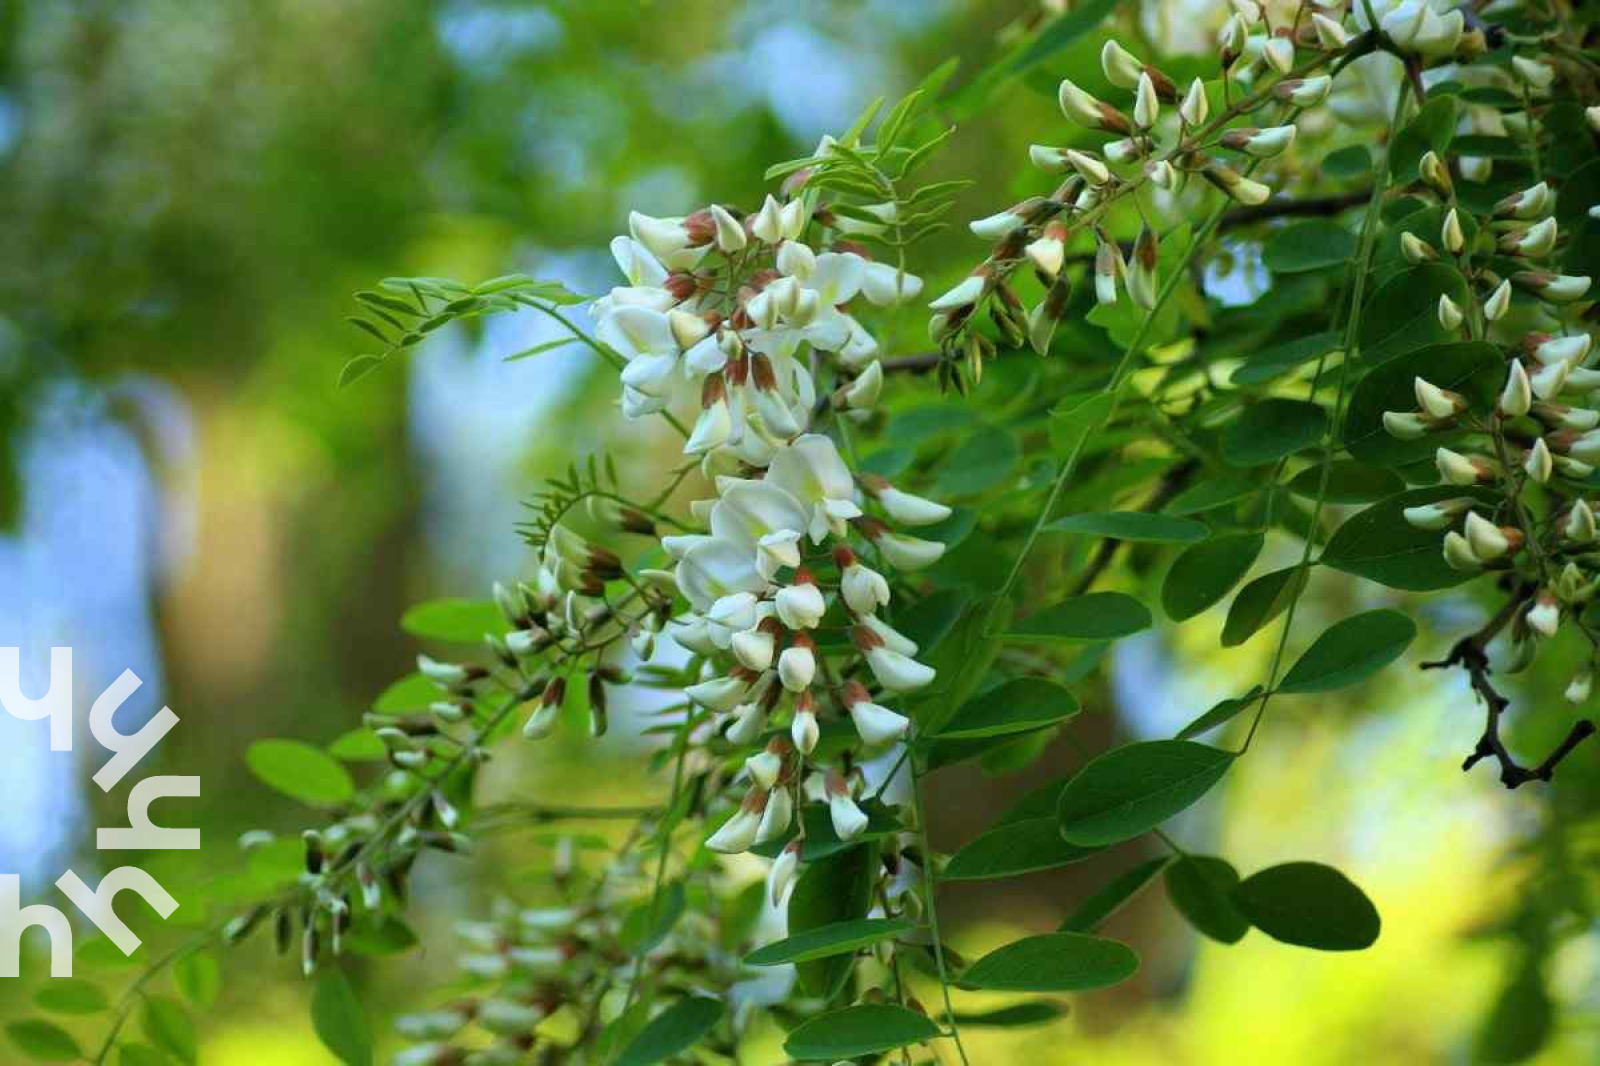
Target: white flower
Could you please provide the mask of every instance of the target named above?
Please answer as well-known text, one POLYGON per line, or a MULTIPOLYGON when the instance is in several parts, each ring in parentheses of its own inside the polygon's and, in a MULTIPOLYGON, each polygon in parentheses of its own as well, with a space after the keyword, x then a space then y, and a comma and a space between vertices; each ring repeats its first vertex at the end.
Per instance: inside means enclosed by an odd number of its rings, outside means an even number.
POLYGON ((867 262, 863 269, 860 285, 862 294, 871 303, 877 306, 892 306, 907 300, 915 299, 921 292, 923 285, 921 278, 901 271, 891 263, 867 262))
POLYGON ((732 721, 725 735, 729 742, 737 746, 743 746, 753 743, 765 727, 766 713, 757 702, 737 705, 731 713, 732 721))
POLYGON ((1560 618, 1560 609, 1555 597, 1547 591, 1540 592, 1533 607, 1527 611, 1526 619, 1530 627, 1548 638, 1554 636, 1559 628, 1560 618))
POLYGON ((769 799, 757 831, 756 842, 761 843, 775 839, 784 835, 790 827, 793 814, 793 803, 791 795, 786 789, 769 792, 769 799))
POLYGON ((866 485, 891 518, 899 524, 915 527, 935 524, 949 518, 952 512, 950 507, 895 488, 886 481, 869 479, 866 485))
POLYGON ((857 731, 863 742, 871 748, 905 737, 911 722, 907 717, 863 698, 850 704, 849 712, 857 731))
POLYGON ((748 850, 755 842, 767 804, 769 792, 752 788, 746 795, 737 812, 720 827, 705 843, 708 849, 727 854, 735 854, 748 850))
POLYGON ((697 611, 708 611, 715 602, 725 596, 742 591, 758 594, 766 590, 767 580, 756 570, 754 554, 743 544, 715 537, 701 539, 683 553, 676 570, 677 585, 697 611))
POLYGON ((843 777, 836 772, 829 772, 827 780, 826 791, 831 821, 836 834, 840 840, 851 840, 861 835, 868 826, 868 817, 854 801, 849 792, 848 786, 843 777))
POLYGON ((786 846, 775 859, 768 876, 768 898, 773 907, 779 906, 788 890, 797 878, 800 852, 800 841, 795 841, 786 846))
POLYGON ((788 447, 781 449, 768 467, 767 482, 787 491, 811 512, 807 529, 813 542, 820 543, 830 531, 843 536, 846 521, 862 514, 854 499, 854 480, 829 437, 808 433, 796 438, 788 447))
POLYGON ((929 308, 936 311, 950 311, 970 306, 983 296, 986 289, 985 279, 981 275, 974 274, 967 277, 939 297, 929 303, 929 308))
POLYGON ((618 236, 611 241, 610 249, 619 269, 632 287, 657 290, 666 282, 668 272, 643 244, 628 237, 618 236))
POLYGON ((820 731, 815 713, 807 697, 803 696, 795 710, 790 729, 791 738, 795 746, 802 754, 809 755, 814 751, 820 737, 820 731))
POLYGON ((783 768, 784 761, 781 755, 770 746, 761 752, 746 759, 745 768, 754 784, 764 790, 770 790, 774 787, 783 768))
POLYGON ((815 656, 810 644, 797 642, 780 653, 778 664, 778 674, 783 687, 792 692, 802 692, 810 686, 815 676, 816 666, 815 656))
POLYGON ((888 691, 899 692, 925 687, 934 680, 936 673, 934 669, 886 647, 877 647, 866 653, 867 662, 878 682, 888 691))
POLYGON ((774 601, 778 617, 788 629, 797 630, 813 628, 819 625, 827 609, 823 595, 816 585, 808 580, 798 581, 779 590, 774 601))
POLYGON ((859 615, 871 615, 878 607, 889 603, 891 595, 887 580, 878 572, 855 561, 852 555, 852 560, 844 569, 841 576, 841 593, 849 609, 859 615))
POLYGON ((1133 89, 1138 86, 1140 77, 1145 76, 1144 65, 1135 57, 1114 40, 1108 40, 1103 47, 1101 53, 1101 63, 1103 72, 1110 83, 1121 89, 1133 89))
POLYGON ((1469 512, 1466 517, 1463 533, 1474 554, 1479 560, 1488 561, 1505 555, 1510 548, 1509 538, 1499 527, 1475 512, 1469 512))
POLYGON ((858 618, 858 623, 864 626, 890 649, 906 656, 915 656, 919 649, 916 643, 873 614, 867 614, 858 618))
POLYGON ((947 547, 941 542, 912 537, 888 531, 877 534, 874 542, 887 560, 899 570, 910 572, 930 566, 941 558, 947 547))
POLYGON ((775 639, 772 634, 758 629, 752 629, 733 635, 729 646, 737 660, 746 668, 760 672, 767 669, 771 666, 775 652, 775 639))
POLYGON ((1179 108, 1180 114, 1185 123, 1192 127, 1204 126, 1209 114, 1209 102, 1203 81, 1196 77, 1192 82, 1179 108))
POLYGON ((744 681, 734 677, 718 677, 689 686, 683 690, 685 695, 695 702, 712 710, 721 711, 733 710, 745 699, 750 686, 744 681))

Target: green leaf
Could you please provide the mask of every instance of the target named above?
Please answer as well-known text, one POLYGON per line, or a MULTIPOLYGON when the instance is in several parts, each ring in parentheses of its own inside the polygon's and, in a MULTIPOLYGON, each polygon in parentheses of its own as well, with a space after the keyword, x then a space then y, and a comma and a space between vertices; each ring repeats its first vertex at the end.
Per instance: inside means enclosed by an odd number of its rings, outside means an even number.
POLYGON ((685 887, 681 880, 673 880, 662 886, 661 890, 630 910, 624 918, 618 938, 622 946, 633 955, 645 955, 661 943, 677 924, 686 909, 687 899, 685 887))
POLYGON ((1326 464, 1326 488, 1323 492, 1323 466, 1319 464, 1300 471, 1288 484, 1289 491, 1299 496, 1314 499, 1321 493, 1325 502, 1339 504, 1365 504, 1384 499, 1404 490, 1406 486, 1402 478, 1390 470, 1356 461, 1341 459, 1326 464))
POLYGON ((1074 775, 1063 789, 1057 810, 1063 836, 1069 843, 1085 846, 1110 845, 1139 836, 1192 805, 1218 781, 1232 764, 1233 754, 1183 739, 1129 743, 1099 756, 1074 775))
POLYGON ((1163 610, 1172 621, 1181 622, 1198 614, 1220 601, 1251 567, 1265 543, 1262 533, 1238 533, 1218 537, 1189 547, 1178 556, 1164 579, 1162 593, 1163 610))
POLYGON ((1357 238, 1348 229, 1329 219, 1311 219, 1278 230, 1266 241, 1263 251, 1263 263, 1273 274, 1286 274, 1346 265, 1357 253, 1357 238))
POLYGON ((153 1047, 142 1043, 126 1043, 119 1046, 119 1066, 169 1066, 169 1060, 153 1047))
MULTIPOLYGON (((787 909, 789 936, 796 936, 837 923, 864 919, 870 907, 880 861, 876 843, 840 852, 805 866, 790 896, 787 909)), ((846 955, 801 962, 797 966, 798 982, 809 994, 831 999, 842 989, 853 967, 853 957, 846 955)))
POLYGON ((25 1019, 7 1023, 6 1030, 10 1040, 30 1058, 38 1061, 57 1062, 75 1061, 83 1057, 83 1052, 74 1038, 59 1026, 41 1019, 25 1019))
POLYGON ((1087 641, 1113 640, 1148 628, 1153 623, 1149 609, 1132 597, 1118 592, 1098 592, 1070 598, 1043 610, 1014 625, 1006 635, 1006 640, 1014 642, 1087 641))
POLYGON ((326 750, 329 755, 343 762, 378 762, 386 760, 388 750, 375 731, 368 727, 362 726, 344 733, 329 744, 326 750))
POLYGON ((104 992, 96 985, 84 979, 63 977, 53 979, 38 990, 33 997, 35 1004, 43 1010, 55 1013, 76 1015, 97 1013, 109 1009, 110 1001, 104 992))
POLYGON ((1377 365, 1426 346, 1449 341, 1451 336, 1438 321, 1437 309, 1440 295, 1447 294, 1459 305, 1468 306, 1469 298, 1466 282, 1455 268, 1436 262, 1430 262, 1413 267, 1387 280, 1374 291, 1364 309, 1358 336, 1360 358, 1366 365, 1377 365))
POLYGON ((1097 847, 1083 847, 1069 843, 1061 837, 1059 821, 1054 813, 1010 822, 1003 821, 972 840, 953 855, 946 866, 941 880, 952 881, 996 879, 1060 867, 1092 857, 1104 849, 1097 847))
POLYGON ((1235 904, 1254 926, 1273 938, 1289 944, 1330 951, 1359 950, 1371 946, 1379 936, 1381 925, 1379 914, 1364 892, 1335 868, 1312 862, 1292 862, 1263 870, 1242 881, 1232 894, 1235 904))
POLYGON ((989 1028, 1017 1028, 1046 1023, 1057 1020, 1069 1013, 1065 1004, 1046 1001, 1026 1001, 984 1012, 970 1013, 957 1011, 954 1016, 955 1023, 963 1029, 970 1027, 989 1028))
POLYGON ((1344 429, 1345 444, 1355 459, 1383 466, 1402 466, 1432 458, 1438 447, 1452 444, 1462 432, 1431 433, 1416 441, 1402 441, 1390 435, 1382 424, 1384 411, 1416 411, 1415 380, 1419 375, 1439 387, 1462 393, 1475 407, 1491 405, 1505 379, 1505 360, 1497 347, 1483 342, 1460 342, 1425 347, 1392 360, 1366 374, 1352 392, 1344 429))
POLYGON ((1177 735, 1177 739, 1190 739, 1220 726, 1231 720, 1258 700, 1264 692, 1262 686, 1256 685, 1245 696, 1225 699, 1220 701, 1186 726, 1177 735))
POLYGON ((858 919, 815 928, 763 946, 746 956, 745 963, 752 966, 774 966, 823 958, 846 953, 853 954, 861 948, 913 930, 916 923, 900 919, 858 919))
POLYGON ((382 366, 386 360, 382 357, 371 355, 359 355, 346 362, 342 368, 338 377, 338 387, 347 387, 354 384, 374 372, 382 366))
POLYGON ((1413 591, 1430 591, 1452 587, 1478 576, 1450 568, 1443 559, 1440 532, 1418 529, 1406 522, 1402 514, 1406 508, 1463 496, 1482 498, 1486 495, 1475 489, 1443 485, 1407 491, 1360 512, 1343 523, 1325 547, 1318 561, 1341 571, 1366 578, 1391 588, 1413 591))
POLYGON ((974 739, 1029 731, 1062 721, 1078 713, 1078 703, 1069 691, 1053 683, 1037 678, 1022 678, 1007 682, 980 695, 962 707, 937 735, 942 739, 974 739))
POLYGON ((997 427, 985 427, 969 437, 941 462, 937 482, 938 491, 944 496, 971 496, 995 488, 1009 479, 1021 464, 1021 450, 1014 433, 997 427))
POLYGON ((990 66, 946 99, 945 107, 956 122, 968 119, 981 110, 996 90, 1068 47, 1098 27, 1115 9, 1117 0, 1090 0, 1046 25, 1042 31, 990 66))
POLYGON ((1060 932, 1028 937, 1000 948, 974 962, 963 974, 960 983, 961 987, 997 991, 1038 992, 1081 991, 1109 987, 1129 978, 1138 969, 1139 959, 1133 950, 1120 942, 1078 933, 1060 932))
POLYGON ((297 740, 271 739, 254 742, 247 751, 245 758, 247 765, 259 780, 280 793, 314 807, 334 807, 347 802, 353 797, 355 789, 350 775, 340 763, 318 748, 297 740))
POLYGON ((1370 153, 1365 145, 1357 145, 1345 146, 1332 152, 1323 158, 1322 171, 1328 176, 1342 180, 1347 180, 1368 175, 1372 169, 1372 161, 1370 153))
POLYGON ((371 1066, 373 1060, 372 1037, 363 1007, 343 972, 336 966, 327 966, 319 973, 312 994, 311 1015, 314 1029, 325 1047, 347 1066, 371 1066))
POLYGON ((190 1003, 200 1010, 207 1010, 214 1006, 221 990, 221 968, 215 957, 206 951, 195 951, 185 956, 174 965, 174 980, 179 990, 190 1003))
POLYGON ((464 643, 477 643, 487 635, 502 636, 511 628, 494 601, 448 598, 430 601, 416 605, 407 610, 401 620, 401 626, 409 634, 423 638, 464 643))
POLYGON ((1250 468, 1267 464, 1317 444, 1322 438, 1327 423, 1326 412, 1319 405, 1305 401, 1274 398, 1249 406, 1222 434, 1221 448, 1224 461, 1237 468, 1250 468))
POLYGON ((1060 925, 1061 932, 1093 933, 1096 928, 1133 898, 1166 867, 1170 860, 1170 856, 1161 856, 1137 865, 1121 874, 1081 903, 1060 925))
POLYGON ((178 1001, 166 996, 148 996, 145 1001, 141 1022, 142 1032, 160 1051, 190 1066, 197 1062, 198 1055, 196 1034, 193 1020, 178 1001))
POLYGON ((791 1058, 803 1061, 834 1061, 854 1059, 930 1040, 940 1035, 940 1028, 926 1016, 895 1004, 858 1004, 809 1019, 791 1031, 784 1045, 784 1052, 791 1058))
POLYGON ((936 735, 943 726, 971 697, 982 683, 1002 646, 1002 639, 998 634, 1004 632, 1010 621, 1011 603, 999 596, 986 596, 968 606, 949 633, 920 658, 937 672, 933 689, 914 708, 915 718, 925 735, 936 735))
POLYGON ((1309 568, 1302 568, 1298 564, 1262 575, 1244 586, 1234 598, 1224 625, 1221 641, 1223 647, 1232 647, 1243 643, 1288 608, 1304 587, 1309 576, 1309 568))
POLYGON ((1065 532, 1130 541, 1168 543, 1191 543, 1205 538, 1210 532, 1203 523, 1182 517, 1134 511, 1086 512, 1055 520, 1044 527, 1044 532, 1065 532))
POLYGON ((1181 516, 1206 512, 1251 496, 1260 490, 1260 484, 1254 479, 1239 475, 1224 474, 1219 476, 1209 477, 1174 497, 1165 508, 1165 513, 1181 516))
POLYGON ((1235 868, 1223 858, 1187 854, 1171 865, 1164 874, 1167 891, 1173 905, 1197 931, 1210 938, 1226 944, 1236 943, 1249 931, 1250 921, 1237 908, 1231 895, 1241 879, 1235 868))
POLYGON ((1533 1057, 1547 1044, 1555 1029, 1556 1011, 1542 977, 1536 968, 1529 966, 1519 970, 1500 992, 1480 1026, 1475 1043, 1475 1062, 1493 1065, 1521 1063, 1533 1057))
POLYGON ((1416 624, 1406 615, 1391 609, 1376 609, 1342 620, 1323 632, 1287 673, 1277 688, 1280 693, 1304 693, 1331 691, 1361 682, 1400 656, 1416 637, 1416 624))
POLYGON ((395 714, 427 709, 431 703, 440 698, 440 689, 435 683, 419 672, 414 672, 391 683, 373 703, 373 710, 386 714, 395 714))
POLYGON ((1419 162, 1425 153, 1431 150, 1443 157, 1456 130, 1458 107, 1456 99, 1450 95, 1433 95, 1418 111, 1414 118, 1394 137, 1389 150, 1390 175, 1398 183, 1408 183, 1417 180, 1419 162))
POLYGON ((680 999, 651 1019, 628 1045, 616 1061, 616 1066, 652 1066, 687 1051, 713 1029, 723 1015, 724 1007, 720 1001, 704 996, 692 995, 680 999))
POLYGON ((1262 384, 1312 360, 1341 348, 1343 340, 1338 333, 1327 332, 1301 337, 1269 347, 1248 357, 1233 372, 1229 380, 1237 387, 1262 384))

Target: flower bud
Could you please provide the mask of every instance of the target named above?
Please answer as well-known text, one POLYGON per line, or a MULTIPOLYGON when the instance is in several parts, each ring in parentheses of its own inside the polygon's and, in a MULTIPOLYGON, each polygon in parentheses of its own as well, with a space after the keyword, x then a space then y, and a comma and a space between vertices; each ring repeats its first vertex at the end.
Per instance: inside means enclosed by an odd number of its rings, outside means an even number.
POLYGON ((741 250, 746 246, 747 238, 744 226, 720 205, 712 204, 709 209, 714 226, 715 235, 714 240, 719 250, 726 254, 741 250))
POLYGON ((1459 571, 1470 572, 1482 569, 1482 564, 1473 553, 1465 538, 1459 533, 1453 530, 1446 533, 1443 542, 1443 555, 1448 566, 1459 571))
POLYGON ((1144 225, 1134 245, 1132 259, 1127 278, 1127 288, 1130 299, 1135 305, 1145 310, 1152 310, 1157 303, 1159 285, 1158 274, 1158 239, 1150 226, 1144 225))
POLYGON ((1544 258, 1554 250, 1558 237, 1558 226, 1555 217, 1546 217, 1525 230, 1515 231, 1502 235, 1499 241, 1499 248, 1503 253, 1529 258, 1544 258))
POLYGON ((774 738, 763 751, 746 759, 745 769, 753 784, 760 789, 769 791, 774 788, 783 769, 785 760, 783 750, 775 750, 775 746, 784 744, 784 750, 788 745, 780 738, 774 738))
POLYGON ((797 878, 801 846, 801 842, 797 840, 785 846, 774 861, 768 876, 768 899, 773 907, 779 906, 788 890, 794 883, 797 878))
MULTIPOLYGON (((1533 354, 1535 359, 1542 364, 1548 364, 1556 362, 1567 362, 1576 367, 1582 364, 1591 347, 1592 339, 1588 334, 1575 334, 1570 336, 1552 337, 1540 334, 1535 336, 1543 338, 1533 346, 1533 354)), ((1527 347, 1526 339, 1523 346, 1527 347)))
POLYGON ((1572 703, 1581 705, 1589 700, 1593 684, 1593 673, 1591 669, 1585 668, 1575 675, 1564 691, 1564 698, 1572 703))
POLYGON ((1534 90, 1541 91, 1549 89, 1553 82, 1555 74, 1554 69, 1546 63, 1521 55, 1514 55, 1511 61, 1512 68, 1517 77, 1534 90))
POLYGON ((1560 622, 1560 606, 1554 594, 1548 590, 1540 590, 1532 607, 1527 611, 1526 621, 1532 629, 1546 637, 1553 637, 1557 633, 1560 622))
POLYGON ((1428 187, 1443 197, 1453 197, 1453 184, 1448 167, 1433 150, 1428 150, 1419 162, 1418 172, 1420 180, 1428 187))
POLYGON ((846 688, 844 698, 858 734, 867 746, 876 747, 904 737, 910 728, 910 722, 908 718, 871 701, 865 688, 857 682, 850 682, 846 688))
POLYGON ((1417 376, 1414 380, 1414 391, 1419 405, 1425 413, 1438 420, 1450 419, 1467 410, 1468 404, 1465 398, 1454 391, 1442 389, 1417 376))
POLYGON ((1115 243, 1103 239, 1097 247, 1095 262, 1095 287, 1097 302, 1102 305, 1115 304, 1117 297, 1117 280, 1124 272, 1124 266, 1120 250, 1115 243))
POLYGON ((1256 158, 1268 158, 1278 155, 1293 143, 1297 128, 1289 124, 1265 129, 1245 127, 1230 130, 1223 134, 1221 142, 1224 146, 1244 153, 1256 158))
POLYGON ((1437 428, 1433 420, 1427 416, 1416 412, 1406 412, 1384 411, 1382 418, 1384 428, 1392 436, 1399 440, 1407 441, 1420 439, 1437 428))
POLYGON ((1579 543, 1591 543, 1596 539, 1597 523, 1593 509, 1583 499, 1575 501, 1562 523, 1562 534, 1566 539, 1579 543))
POLYGON ((1451 208, 1444 219, 1441 232, 1441 241, 1447 252, 1453 255, 1459 255, 1465 247, 1465 237, 1456 208, 1451 208))
POLYGON ((1341 23, 1318 12, 1313 12, 1311 17, 1319 44, 1326 51, 1333 51, 1345 47, 1350 42, 1350 35, 1341 23))
POLYGON ((1529 377, 1534 396, 1541 400, 1547 400, 1559 394, 1566 385, 1573 371, 1572 363, 1556 362, 1539 368, 1529 377))
POLYGON ((1293 40, 1289 37, 1275 34, 1267 39, 1263 47, 1263 57, 1269 66, 1280 75, 1287 75, 1294 66, 1295 49, 1293 40))
POLYGON ((1181 118, 1189 127, 1198 127, 1204 125, 1209 115, 1209 101, 1203 82, 1198 78, 1194 78, 1179 108, 1181 118))
POLYGON ((1489 561, 1505 555, 1511 548, 1511 540, 1502 529, 1475 512, 1467 512, 1463 532, 1475 557, 1482 561, 1489 561))
POLYGON ((1110 172, 1103 162, 1092 154, 1074 149, 1068 149, 1065 154, 1068 162, 1092 187, 1102 185, 1110 181, 1110 172))
POLYGON ((801 570, 795 574, 795 583, 779 590, 775 598, 775 605, 778 616, 785 626, 794 630, 814 628, 821 622, 826 610, 825 599, 808 572, 801 570))
POLYGON ((820 738, 820 729, 813 705, 808 694, 803 694, 797 703, 791 723, 790 734, 795 747, 803 754, 809 756, 814 750, 820 738))
POLYGON ((764 671, 771 666, 775 652, 775 638, 773 634, 760 628, 748 630, 734 634, 730 642, 730 649, 740 664, 748 669, 760 672, 764 671))
POLYGON ((1148 130, 1156 124, 1160 113, 1160 104, 1154 83, 1148 74, 1140 73, 1133 112, 1134 123, 1139 129, 1148 130))
POLYGON ((814 646, 809 638, 801 634, 796 637, 793 644, 782 652, 778 661, 778 676, 784 688, 792 692, 800 692, 810 687, 815 676, 816 668, 814 646))
POLYGON ((725 854, 737 854, 748 850, 755 842, 769 800, 770 792, 752 787, 746 794, 737 812, 706 840, 705 846, 710 850, 725 854))
POLYGON ((1321 103, 1327 98, 1332 86, 1332 78, 1326 75, 1303 79, 1287 79, 1274 86, 1273 92, 1279 99, 1287 101, 1297 107, 1308 108, 1321 103))
POLYGON ((1407 230, 1400 235, 1400 249, 1407 262, 1414 265, 1437 259, 1437 253, 1433 247, 1407 230))
POLYGON ((1498 218, 1511 218, 1526 221, 1535 219, 1548 213, 1553 205, 1554 197, 1547 183, 1541 180, 1534 185, 1505 197, 1496 203, 1493 210, 1494 216, 1498 218))
POLYGON ((848 784, 842 775, 835 771, 829 771, 826 778, 825 790, 832 824, 838 839, 848 841, 858 837, 867 829, 868 817, 851 798, 848 784))
POLYGON ((1463 313, 1458 304, 1445 293, 1441 293, 1437 307, 1440 326, 1446 331, 1453 332, 1460 327, 1464 319, 1463 313))
POLYGON ((1469 457, 1442 447, 1436 451, 1436 462, 1442 478, 1450 484, 1466 486, 1490 480, 1493 475, 1493 469, 1486 460, 1478 457, 1469 457))
POLYGON ((1553 303, 1565 303, 1580 299, 1588 290, 1590 283, 1589 276, 1559 275, 1541 271, 1522 271, 1512 275, 1511 282, 1541 299, 1553 303))
POLYGON ((1058 100, 1063 113, 1071 120, 1087 128, 1125 135, 1133 130, 1127 118, 1114 108, 1080 89, 1069 80, 1063 80, 1059 88, 1058 100))
POLYGON ((1528 413, 1532 405, 1532 388, 1527 374, 1520 360, 1513 360, 1506 383, 1499 398, 1497 406, 1501 414, 1510 417, 1517 417, 1528 413))
POLYGON ((1485 318, 1489 321, 1496 321, 1503 317, 1510 305, 1511 290, 1509 281, 1502 281, 1484 302, 1483 311, 1485 318))
POLYGON ((1217 161, 1210 161, 1202 171, 1202 175, 1214 186, 1237 202, 1252 206, 1264 203, 1271 195, 1271 189, 1267 186, 1244 177, 1231 168, 1217 161))
POLYGON ((984 276, 974 273, 928 304, 929 308, 936 311, 951 311, 972 306, 987 293, 988 281, 984 276))
POLYGON ((1553 459, 1544 440, 1541 438, 1536 440, 1532 448, 1527 451, 1523 463, 1523 468, 1530 478, 1541 484, 1548 482, 1553 472, 1553 459))
POLYGON ((1145 65, 1114 40, 1108 40, 1101 50, 1101 65, 1106 78, 1112 85, 1124 89, 1135 89, 1145 72, 1145 65))
POLYGON ((1469 497, 1459 497, 1438 501, 1433 503, 1405 508, 1402 513, 1407 523, 1417 528, 1432 531, 1441 531, 1454 524, 1455 520, 1472 508, 1475 501, 1469 497))

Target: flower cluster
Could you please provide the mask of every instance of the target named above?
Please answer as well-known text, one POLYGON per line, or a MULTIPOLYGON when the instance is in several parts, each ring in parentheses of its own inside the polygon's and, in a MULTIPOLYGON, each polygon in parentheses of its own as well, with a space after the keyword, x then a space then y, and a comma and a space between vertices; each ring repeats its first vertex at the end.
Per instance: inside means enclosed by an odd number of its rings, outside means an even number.
MULTIPOLYGON (((683 450, 720 464, 766 466, 782 445, 808 429, 817 400, 815 368, 799 357, 803 350, 829 357, 858 374, 837 399, 842 407, 870 406, 881 382, 876 340, 847 309, 859 297, 883 307, 918 294, 922 282, 893 265, 872 260, 865 248, 842 238, 834 217, 817 218, 809 193, 798 190, 782 203, 770 194, 757 212, 742 215, 716 204, 682 218, 657 218, 637 213, 630 215, 630 235, 614 238, 610 249, 627 282, 593 304, 599 339, 627 360, 621 372, 623 413, 633 419, 669 409, 681 394, 697 395, 699 414, 683 450)), ((825 157, 830 142, 824 141, 817 154, 825 157)))
POLYGON ((1160 288, 1158 235, 1147 223, 1129 249, 1111 237, 1104 222, 1111 206, 1147 186, 1168 198, 1181 192, 1195 174, 1240 204, 1259 205, 1273 194, 1270 186, 1250 176, 1260 162, 1283 153, 1295 140, 1297 113, 1328 98, 1333 76, 1315 72, 1361 47, 1339 22, 1319 14, 1295 33, 1274 25, 1264 9, 1250 0, 1234 0, 1234 9, 1218 40, 1224 103, 1213 107, 1215 90, 1196 77, 1186 89, 1112 39, 1102 48, 1101 63, 1106 80, 1132 96, 1126 111, 1064 79, 1057 94, 1063 114, 1078 127, 1103 139, 1098 148, 1033 145, 1028 155, 1035 168, 1064 178, 1051 194, 1030 198, 969 225, 975 236, 995 242, 992 253, 963 280, 931 302, 931 335, 949 353, 963 354, 975 378, 995 345, 969 326, 985 302, 1003 339, 1046 353, 1071 296, 1067 253, 1076 236, 1087 233, 1093 240, 1093 288, 1099 304, 1114 304, 1123 294, 1142 311, 1154 307, 1160 288), (1011 289, 1011 277, 1023 266, 1031 266, 1045 292, 1030 310, 1011 289), (1263 114, 1262 126, 1233 125, 1241 116, 1263 114))
MULTIPOLYGON (((1434 457, 1442 483, 1473 492, 1405 508, 1403 517, 1414 527, 1443 533, 1443 555, 1450 567, 1467 572, 1490 570, 1513 573, 1523 591, 1512 631, 1518 658, 1525 662, 1535 653, 1535 637, 1554 637, 1564 617, 1576 614, 1595 592, 1596 517, 1585 496, 1600 459, 1600 411, 1594 404, 1600 371, 1589 366, 1594 342, 1574 308, 1589 292, 1591 278, 1555 273, 1541 267, 1566 243, 1553 216, 1557 197, 1543 180, 1502 198, 1485 214, 1470 213, 1456 198, 1448 164, 1431 151, 1419 163, 1419 182, 1439 197, 1441 221, 1436 241, 1406 230, 1398 243, 1412 265, 1441 261, 1458 268, 1467 282, 1466 305, 1446 292, 1439 296, 1435 313, 1443 333, 1492 343, 1501 372, 1492 401, 1475 403, 1465 392, 1439 386, 1420 373, 1413 380, 1416 410, 1383 412, 1383 426, 1392 437, 1410 442, 1451 433, 1450 446, 1438 446, 1434 457)), ((1588 669, 1569 686, 1568 696, 1579 703, 1589 697, 1588 669)))

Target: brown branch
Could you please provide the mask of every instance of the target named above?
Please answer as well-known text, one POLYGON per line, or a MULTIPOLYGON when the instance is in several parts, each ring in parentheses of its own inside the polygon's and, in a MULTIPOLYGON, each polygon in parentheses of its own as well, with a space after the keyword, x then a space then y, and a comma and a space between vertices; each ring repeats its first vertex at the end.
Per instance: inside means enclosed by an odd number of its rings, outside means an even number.
POLYGON ((1496 689, 1490 679, 1491 670, 1485 648, 1489 641, 1512 620, 1534 594, 1535 586, 1523 585, 1481 630, 1455 643, 1445 660, 1421 663, 1424 670, 1459 666, 1466 670, 1473 690, 1486 706, 1485 728, 1473 751, 1463 762, 1462 768, 1465 772, 1485 758, 1494 757, 1500 766, 1500 780, 1509 790, 1531 781, 1550 781, 1557 765, 1584 740, 1596 732, 1595 723, 1584 718, 1574 724, 1565 738, 1542 762, 1530 768, 1520 765, 1506 747, 1500 735, 1501 720, 1511 701, 1496 689))
POLYGON ((1279 217, 1324 217, 1336 215, 1349 208, 1367 203, 1371 197, 1371 188, 1337 196, 1271 201, 1256 206, 1234 209, 1224 215, 1219 226, 1225 230, 1279 217))

